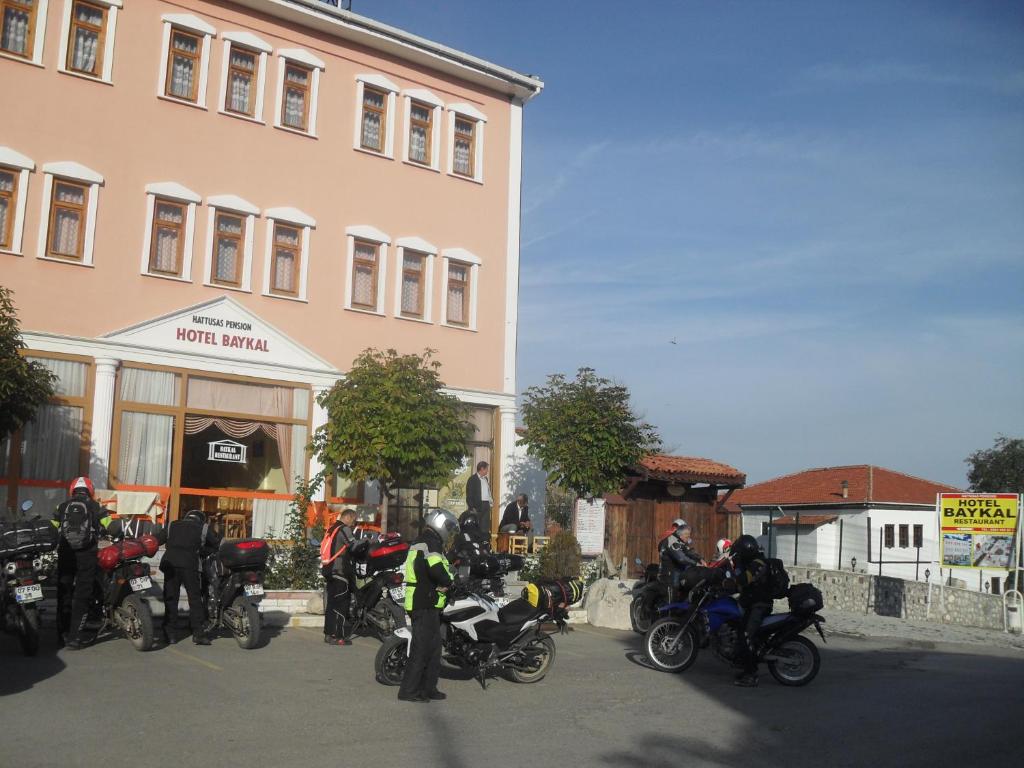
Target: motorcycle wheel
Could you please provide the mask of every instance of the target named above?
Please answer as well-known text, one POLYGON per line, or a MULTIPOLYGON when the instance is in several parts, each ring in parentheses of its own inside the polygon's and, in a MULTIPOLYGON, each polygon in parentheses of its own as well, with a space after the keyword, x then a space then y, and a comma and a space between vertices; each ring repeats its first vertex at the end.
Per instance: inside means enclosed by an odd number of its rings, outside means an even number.
POLYGON ((525 667, 512 667, 508 669, 510 679, 517 683, 526 684, 538 682, 544 678, 549 670, 554 660, 556 651, 554 642, 549 636, 536 636, 524 647, 523 652, 527 657, 527 663, 525 667))
POLYGON ((238 645, 242 648, 248 650, 255 648, 259 642, 261 631, 260 615, 257 605, 241 597, 237 597, 232 604, 232 611, 236 617, 236 623, 231 623, 231 630, 238 645))
POLYGON ((687 628, 677 645, 674 652, 669 652, 666 644, 679 632, 683 622, 675 617, 666 617, 653 623, 644 638, 644 652, 648 661, 659 671, 677 673, 685 671, 695 662, 698 652, 698 642, 692 627, 687 628))
POLYGON ((34 605, 23 609, 20 618, 19 638, 24 656, 35 656, 38 652, 40 644, 40 622, 38 610, 34 605))
POLYGON ((390 686, 396 686, 401 684, 407 661, 408 640, 392 634, 383 643, 378 650, 374 662, 375 676, 378 683, 390 686))
POLYGON ((806 685, 816 677, 820 667, 820 656, 816 645, 806 637, 798 635, 771 649, 769 655, 778 657, 767 662, 770 673, 781 685, 796 687, 806 685))
POLYGON ((135 649, 139 651, 147 651, 152 649, 154 642, 154 629, 152 616, 148 605, 136 595, 127 595, 122 603, 116 610, 122 623, 121 628, 135 649))
POLYGON ((643 596, 636 596, 630 604, 629 613, 633 631, 639 634, 645 634, 649 629, 653 621, 653 617, 652 612, 644 609, 644 600, 643 596))

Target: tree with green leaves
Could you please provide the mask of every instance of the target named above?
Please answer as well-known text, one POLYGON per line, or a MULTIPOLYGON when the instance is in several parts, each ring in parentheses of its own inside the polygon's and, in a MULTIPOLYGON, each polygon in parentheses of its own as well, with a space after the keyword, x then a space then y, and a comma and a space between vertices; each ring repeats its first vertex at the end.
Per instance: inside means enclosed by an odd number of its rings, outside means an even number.
POLYGON ((49 400, 55 392, 56 378, 49 370, 38 362, 26 360, 19 352, 26 348, 22 339, 12 293, 7 287, 0 286, 0 441, 33 419, 37 410, 49 400))
POLYGON ((1024 439, 1016 439, 1001 435, 996 438, 993 448, 974 452, 964 461, 969 465, 968 476, 970 491, 990 493, 1024 493, 1024 439))
POLYGON ((313 450, 323 465, 356 482, 375 480, 380 483, 385 504, 389 490, 398 487, 443 486, 466 457, 466 445, 472 426, 468 419, 468 408, 454 396, 443 391, 444 385, 439 376, 440 363, 432 359, 433 351, 428 349, 421 355, 367 349, 356 358, 348 374, 317 400, 327 411, 327 421, 313 436, 313 450))
POLYGON ((559 486, 586 499, 621 489, 625 471, 638 463, 642 457, 660 448, 660 439, 654 427, 640 419, 631 406, 627 388, 599 376, 591 368, 581 368, 571 382, 562 373, 549 376, 545 385, 530 387, 523 395, 522 409, 525 432, 519 443, 526 445, 529 454, 537 458, 552 480, 559 486))

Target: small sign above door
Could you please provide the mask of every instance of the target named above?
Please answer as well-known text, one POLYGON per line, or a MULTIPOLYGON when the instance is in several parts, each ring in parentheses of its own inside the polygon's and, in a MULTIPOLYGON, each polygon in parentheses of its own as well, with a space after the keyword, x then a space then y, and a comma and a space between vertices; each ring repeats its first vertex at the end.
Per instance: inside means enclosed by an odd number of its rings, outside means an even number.
POLYGON ((246 455, 247 447, 240 443, 229 440, 212 441, 208 444, 209 448, 208 461, 214 461, 236 463, 246 463, 246 455))

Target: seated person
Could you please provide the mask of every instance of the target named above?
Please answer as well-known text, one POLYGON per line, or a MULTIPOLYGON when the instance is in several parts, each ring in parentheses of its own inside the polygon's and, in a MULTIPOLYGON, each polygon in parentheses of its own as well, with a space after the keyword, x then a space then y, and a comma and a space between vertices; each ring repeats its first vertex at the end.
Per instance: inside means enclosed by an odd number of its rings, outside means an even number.
POLYGON ((499 526, 499 531, 526 535, 532 527, 528 507, 528 498, 526 494, 518 494, 513 502, 509 503, 505 508, 499 526))
POLYGON ((661 556, 661 569, 659 579, 672 588, 670 599, 675 600, 679 599, 678 592, 682 579, 683 574, 687 568, 706 565, 705 561, 695 550, 692 545, 692 530, 685 520, 678 519, 673 522, 673 528, 662 540, 659 544, 659 552, 661 556))

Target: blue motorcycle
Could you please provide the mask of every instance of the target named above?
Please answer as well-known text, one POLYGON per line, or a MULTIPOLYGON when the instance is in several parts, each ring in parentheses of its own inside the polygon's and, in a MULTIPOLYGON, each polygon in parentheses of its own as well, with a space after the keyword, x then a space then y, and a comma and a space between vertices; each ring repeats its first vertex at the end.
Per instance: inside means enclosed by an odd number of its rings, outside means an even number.
MULTIPOLYGON (((660 610, 662 616, 653 623, 644 638, 644 654, 654 668, 666 672, 683 672, 694 663, 701 648, 710 647, 715 656, 730 665, 739 662, 740 627, 744 617, 741 607, 733 597, 722 592, 708 578, 693 585, 687 599, 664 605, 660 610)), ((790 596, 790 612, 770 615, 765 618, 756 636, 754 652, 758 660, 766 663, 771 674, 781 685, 802 686, 814 679, 820 669, 820 656, 816 645, 801 633, 813 624, 824 642, 821 624, 826 620, 815 612, 822 607, 820 593, 811 586, 811 595, 805 588, 811 585, 796 585, 790 596)))

